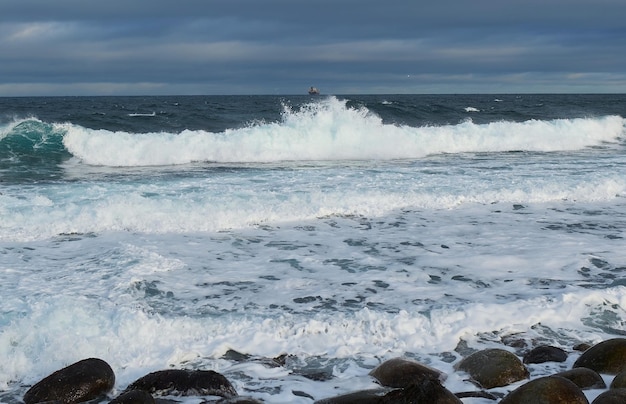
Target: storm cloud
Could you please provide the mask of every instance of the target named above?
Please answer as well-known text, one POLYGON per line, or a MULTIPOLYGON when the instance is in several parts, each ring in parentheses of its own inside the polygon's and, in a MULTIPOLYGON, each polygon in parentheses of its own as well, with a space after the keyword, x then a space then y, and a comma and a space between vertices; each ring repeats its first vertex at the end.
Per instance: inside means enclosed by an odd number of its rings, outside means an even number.
POLYGON ((626 92, 626 3, 622 0, 553 0, 549 2, 530 0, 425 1, 319 0, 218 0, 140 1, 26 0, 0 2, 0 96, 20 95, 193 94, 302 94, 313 84, 327 94, 404 93, 619 92, 626 92))

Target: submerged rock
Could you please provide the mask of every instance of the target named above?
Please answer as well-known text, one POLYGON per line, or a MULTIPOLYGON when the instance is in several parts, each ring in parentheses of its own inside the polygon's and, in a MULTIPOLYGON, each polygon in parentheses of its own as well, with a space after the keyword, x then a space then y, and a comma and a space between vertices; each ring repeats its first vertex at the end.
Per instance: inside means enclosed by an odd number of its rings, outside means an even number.
POLYGON ((529 381, 511 392, 500 401, 500 404, 561 404, 565 403, 570 404, 588 404, 588 400, 582 391, 576 384, 569 380, 558 376, 547 376, 529 381))
POLYGON ((599 389, 606 388, 606 384, 600 375, 595 371, 588 368, 580 367, 573 369, 557 373, 555 376, 563 377, 573 382, 583 390, 588 389, 599 389))
POLYGON ((523 359, 523 363, 528 364, 535 364, 549 362, 564 362, 567 358, 567 353, 562 349, 557 347, 551 346, 540 346, 533 349, 524 355, 523 359))
POLYGON ((238 395, 231 383, 222 374, 209 370, 189 370, 171 369, 151 373, 137 380, 127 387, 126 391, 135 390, 142 390, 154 395, 160 396, 165 395, 198 396, 212 395, 230 398, 238 395))
POLYGON ((368 374, 374 377, 382 386, 403 388, 415 383, 417 383, 427 378, 432 378, 441 380, 445 380, 446 375, 437 370, 412 360, 401 358, 393 358, 382 363, 368 374))
POLYGON ((113 387, 115 383, 115 375, 109 364, 102 360, 97 358, 89 358, 77 362, 55 372, 40 381, 31 387, 25 394, 23 398, 25 404, 31 404, 49 401, 57 401, 67 404, 77 403, 91 400, 99 397, 110 391, 113 387))
POLYGON ((504 386, 525 379, 529 378, 529 372, 518 357, 508 351, 496 348, 479 351, 472 354, 460 361, 455 367, 458 370, 466 371, 476 383, 487 389, 504 386))
POLYGON ((598 343, 587 350, 577 359, 573 366, 574 368, 583 367, 592 369, 599 373, 610 374, 617 374, 626 370, 626 338, 615 338, 598 343))

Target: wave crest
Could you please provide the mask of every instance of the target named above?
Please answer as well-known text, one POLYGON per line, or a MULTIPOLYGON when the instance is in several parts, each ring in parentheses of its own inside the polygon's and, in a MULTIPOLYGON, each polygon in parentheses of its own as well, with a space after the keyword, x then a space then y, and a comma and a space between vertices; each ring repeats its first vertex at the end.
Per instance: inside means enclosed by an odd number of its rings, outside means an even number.
POLYGON ((199 130, 187 130, 177 133, 162 132, 144 133, 90 129, 71 123, 48 124, 33 118, 14 122, 0 129, 0 149, 4 155, 53 153, 57 156, 71 154, 87 164, 105 166, 157 166, 185 164, 195 162, 240 163, 259 163, 293 161, 375 160, 416 159, 430 155, 448 153, 527 151, 557 151, 576 150, 618 141, 624 132, 625 119, 620 116, 548 120, 530 120, 523 122, 498 121, 485 124, 477 124, 468 120, 455 125, 425 126, 412 126, 387 124, 376 114, 364 107, 350 107, 345 100, 329 97, 323 100, 307 104, 297 109, 285 105, 280 122, 256 122, 243 128, 214 132, 199 130))

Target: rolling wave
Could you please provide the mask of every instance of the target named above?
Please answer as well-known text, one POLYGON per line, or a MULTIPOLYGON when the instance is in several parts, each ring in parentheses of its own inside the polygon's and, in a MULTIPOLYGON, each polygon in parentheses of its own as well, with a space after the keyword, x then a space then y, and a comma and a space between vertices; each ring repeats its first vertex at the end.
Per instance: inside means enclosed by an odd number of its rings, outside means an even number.
POLYGON ((111 166, 153 166, 176 165, 194 162, 243 163, 293 161, 376 160, 415 159, 436 154, 478 152, 537 151, 545 152, 575 150, 615 142, 623 135, 626 120, 620 116, 547 120, 530 120, 522 122, 498 121, 479 125, 469 120, 453 125, 427 126, 412 126, 385 124, 380 117, 364 107, 349 107, 345 101, 330 97, 322 101, 309 104, 298 110, 285 106, 280 122, 262 122, 251 124, 244 128, 213 132, 201 130, 187 130, 177 133, 164 132, 138 133, 93 129, 70 123, 46 123, 34 118, 17 121, 0 128, 0 159, 51 159, 56 162, 71 155, 90 165, 111 166))
POLYGON ((0 162, 56 164, 54 163, 58 163, 71 156, 71 155, 63 143, 63 139, 66 134, 65 130, 60 130, 55 125, 46 123, 36 118, 27 118, 14 121, 4 126, 0 126, 0 162))

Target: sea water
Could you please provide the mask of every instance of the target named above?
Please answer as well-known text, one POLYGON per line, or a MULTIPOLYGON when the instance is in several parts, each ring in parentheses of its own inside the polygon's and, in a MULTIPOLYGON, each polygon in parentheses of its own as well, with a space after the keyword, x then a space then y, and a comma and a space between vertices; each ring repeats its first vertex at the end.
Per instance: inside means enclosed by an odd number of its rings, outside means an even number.
MULTIPOLYGON (((0 98, 0 402, 18 402, 29 386, 58 369, 85 358, 97 356, 112 365, 117 379, 112 398, 137 378, 156 370, 172 368, 209 369, 223 373, 241 394, 271 403, 305 403, 378 385, 366 374, 382 361, 401 355, 447 372, 446 387, 454 392, 477 390, 453 367, 463 356, 477 349, 499 347, 522 355, 525 349, 546 343, 568 351, 567 362, 530 365, 532 378, 569 369, 579 354, 572 347, 626 334, 626 137, 626 95, 452 95, 430 96, 87 97, 0 98)), ((492 390, 504 395, 518 384, 492 390)), ((586 397, 593 399, 602 390, 589 390, 586 397)), ((463 402, 484 403, 492 401, 474 398, 463 402)))

